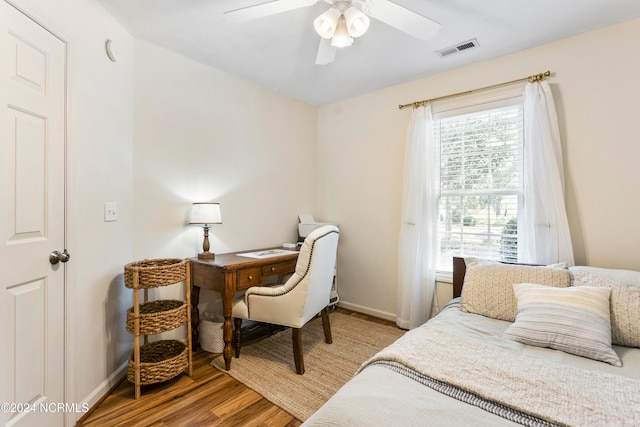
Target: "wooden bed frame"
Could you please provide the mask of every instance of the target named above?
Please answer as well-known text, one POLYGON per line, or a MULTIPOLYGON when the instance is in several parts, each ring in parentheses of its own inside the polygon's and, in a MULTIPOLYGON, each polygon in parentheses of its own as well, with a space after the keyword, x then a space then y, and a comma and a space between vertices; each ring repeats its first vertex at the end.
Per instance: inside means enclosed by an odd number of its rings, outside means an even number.
POLYGON ((453 257, 453 298, 460 297, 463 285, 465 273, 466 273, 466 264, 463 257, 453 257))

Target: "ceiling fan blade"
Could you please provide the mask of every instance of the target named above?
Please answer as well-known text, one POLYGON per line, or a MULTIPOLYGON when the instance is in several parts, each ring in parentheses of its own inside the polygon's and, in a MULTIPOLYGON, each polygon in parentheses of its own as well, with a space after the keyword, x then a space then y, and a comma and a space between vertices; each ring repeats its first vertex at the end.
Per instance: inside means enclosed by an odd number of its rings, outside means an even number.
POLYGON ((225 12, 223 15, 227 21, 234 22, 244 22, 292 10, 313 5, 319 0, 273 0, 268 2, 242 8, 225 12))
POLYGON ((316 61, 316 65, 325 65, 334 61, 337 49, 336 47, 331 45, 331 39, 327 39, 321 38, 317 54, 316 61))
POLYGON ((426 41, 434 37, 442 25, 434 21, 396 4, 388 0, 369 0, 363 6, 363 12, 376 19, 389 25, 422 41, 426 41))

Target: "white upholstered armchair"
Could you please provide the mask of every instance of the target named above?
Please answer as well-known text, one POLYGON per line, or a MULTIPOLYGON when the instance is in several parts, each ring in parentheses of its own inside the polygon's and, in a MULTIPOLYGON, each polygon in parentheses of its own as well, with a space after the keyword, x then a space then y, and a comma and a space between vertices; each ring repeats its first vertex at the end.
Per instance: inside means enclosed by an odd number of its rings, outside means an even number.
POLYGON ((282 285, 267 287, 252 287, 247 290, 242 298, 238 298, 233 305, 235 355, 239 358, 240 348, 240 329, 242 318, 246 319, 291 327, 295 365, 297 374, 304 374, 304 366, 301 333, 302 326, 321 312, 326 344, 330 344, 332 340, 328 312, 328 307, 333 280, 339 234, 337 226, 321 226, 309 234, 301 247, 294 274, 282 285))

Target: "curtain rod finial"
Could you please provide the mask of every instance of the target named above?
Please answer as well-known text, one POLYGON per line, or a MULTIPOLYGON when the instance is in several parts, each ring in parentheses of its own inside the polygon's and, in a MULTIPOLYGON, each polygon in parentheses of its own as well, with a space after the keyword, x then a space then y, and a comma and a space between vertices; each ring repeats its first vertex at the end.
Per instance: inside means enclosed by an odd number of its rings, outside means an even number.
POLYGON ((530 82, 538 82, 543 81, 545 77, 549 77, 551 74, 551 72, 550 71, 546 71, 546 72, 534 75, 529 77, 528 80, 530 82))

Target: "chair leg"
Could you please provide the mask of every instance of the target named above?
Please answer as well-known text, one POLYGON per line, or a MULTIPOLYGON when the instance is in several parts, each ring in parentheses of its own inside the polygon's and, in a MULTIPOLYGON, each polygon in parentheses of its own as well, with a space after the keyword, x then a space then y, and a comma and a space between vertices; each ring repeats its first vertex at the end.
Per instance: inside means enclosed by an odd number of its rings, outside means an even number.
POLYGON ((296 369, 296 373, 300 375, 304 374, 305 369, 304 367, 303 352, 301 336, 301 328, 292 328, 292 337, 294 357, 295 365, 296 369))
POLYGON ((329 318, 329 308, 328 306, 323 309, 321 313, 324 333, 325 337, 325 341, 328 345, 332 343, 332 337, 329 318))
POLYGON ((235 352, 235 357, 239 359, 241 344, 241 332, 242 318, 234 318, 234 322, 233 341, 235 352))

